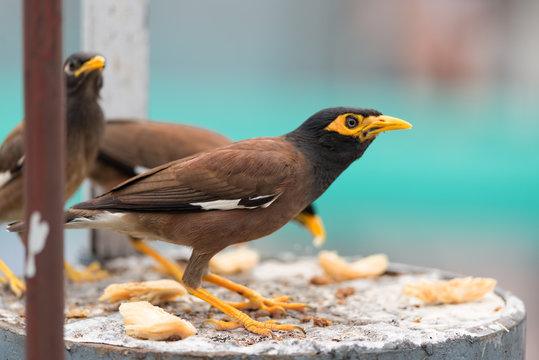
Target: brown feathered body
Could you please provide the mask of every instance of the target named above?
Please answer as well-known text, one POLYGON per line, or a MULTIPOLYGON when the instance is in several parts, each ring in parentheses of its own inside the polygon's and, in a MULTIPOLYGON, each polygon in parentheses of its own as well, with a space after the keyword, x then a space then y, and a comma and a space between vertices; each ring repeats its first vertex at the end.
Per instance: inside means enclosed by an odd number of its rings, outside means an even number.
POLYGON ((68 214, 68 228, 87 227, 86 219, 91 219, 91 226, 118 231, 137 238, 146 239, 157 239, 193 247, 193 257, 201 260, 190 262, 191 267, 198 267, 196 271, 191 268, 184 279, 189 285, 197 285, 208 261, 215 254, 229 245, 254 240, 273 233, 292 219, 306 207, 314 196, 311 191, 312 168, 301 152, 283 138, 263 138, 243 141, 161 166, 138 176, 117 187, 105 195, 75 207, 68 214), (274 196, 270 204, 251 209, 233 209, 225 211, 197 208, 199 202, 208 206, 227 206, 219 199, 241 199, 252 198, 254 208, 257 197, 274 196))

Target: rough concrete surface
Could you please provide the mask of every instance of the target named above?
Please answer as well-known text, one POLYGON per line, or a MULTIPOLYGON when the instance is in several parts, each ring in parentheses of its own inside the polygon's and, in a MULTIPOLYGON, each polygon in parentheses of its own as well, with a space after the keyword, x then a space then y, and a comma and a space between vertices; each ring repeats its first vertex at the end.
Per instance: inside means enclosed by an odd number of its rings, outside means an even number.
MULTIPOLYGON (((242 329, 231 331, 217 331, 204 323, 209 317, 222 318, 221 314, 202 301, 186 296, 164 306, 166 310, 192 322, 198 330, 198 335, 183 340, 160 342, 133 339, 125 335, 122 320, 115 306, 96 303, 97 299, 108 283, 149 280, 163 278, 149 259, 133 258, 114 260, 109 266, 113 276, 107 280, 92 284, 68 284, 66 307, 88 309, 88 318, 67 320, 65 330, 67 359, 92 359, 96 358, 129 359, 144 356, 149 359, 191 358, 212 356, 228 358, 286 357, 291 358, 318 356, 325 358, 402 359, 524 359, 524 306, 519 299, 500 290, 488 295, 481 301, 457 305, 425 306, 418 300, 402 295, 402 287, 409 282, 447 277, 443 272, 394 264, 389 273, 376 279, 358 280, 336 284, 316 286, 310 284, 310 279, 321 272, 314 258, 286 262, 273 260, 264 261, 252 273, 233 278, 269 297, 285 294, 291 296, 293 300, 307 303, 312 307, 303 313, 291 312, 279 321, 303 326, 308 335, 296 333, 278 333, 278 338, 272 339, 251 334, 242 329), (342 293, 350 295, 343 299, 342 293)), ((23 329, 23 304, 3 289, 0 294, 0 354, 19 354, 23 329)), ((238 296, 220 288, 208 286, 210 290, 223 299, 239 300, 238 296)), ((261 320, 266 320, 265 314, 250 312, 261 320)))

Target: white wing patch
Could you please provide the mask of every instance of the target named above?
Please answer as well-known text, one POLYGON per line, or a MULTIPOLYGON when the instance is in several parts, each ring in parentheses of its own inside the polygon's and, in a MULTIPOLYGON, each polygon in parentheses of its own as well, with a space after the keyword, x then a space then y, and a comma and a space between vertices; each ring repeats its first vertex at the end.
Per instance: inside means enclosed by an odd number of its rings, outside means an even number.
POLYGON ((0 188, 10 181, 12 177, 12 175, 11 171, 7 171, 5 172, 1 172, 0 175, 0 188))
POLYGON ((13 176, 13 172, 17 172, 22 166, 24 162, 25 157, 23 155, 17 162, 17 169, 13 170, 14 169, 3 172, 0 172, 0 188, 1 188, 11 180, 13 176))
POLYGON ((193 206, 197 206, 205 210, 224 210, 245 209, 268 208, 281 194, 277 194, 275 195, 266 195, 248 198, 246 199, 219 200, 203 202, 191 203, 189 204, 193 206))

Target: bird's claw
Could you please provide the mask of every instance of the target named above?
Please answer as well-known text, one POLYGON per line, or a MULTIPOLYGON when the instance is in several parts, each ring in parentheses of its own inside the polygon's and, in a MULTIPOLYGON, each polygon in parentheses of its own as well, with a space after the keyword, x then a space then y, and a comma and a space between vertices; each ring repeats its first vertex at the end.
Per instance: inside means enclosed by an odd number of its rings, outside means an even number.
POLYGON ((307 305, 303 303, 291 303, 288 296, 280 296, 270 299, 265 298, 258 294, 253 295, 255 296, 250 296, 247 301, 230 303, 228 304, 240 310, 258 310, 267 313, 272 317, 280 317, 286 314, 287 310, 303 311, 306 309, 307 305))
POLYGON ((262 322, 251 319, 247 319, 243 322, 237 321, 231 321, 210 319, 206 321, 215 327, 215 329, 220 331, 236 329, 242 327, 251 332, 260 335, 275 338, 273 331, 299 331, 306 335, 305 330, 299 326, 291 324, 280 324, 274 320, 270 320, 262 322))
POLYGON ((9 279, 3 278, 0 281, 0 283, 8 283, 10 289, 14 295, 18 298, 22 297, 22 296, 26 291, 26 287, 25 282, 17 277, 10 277, 9 279))
POLYGON ((17 277, 1 259, 0 261, 0 270, 4 275, 0 277, 0 284, 8 284, 10 289, 16 297, 20 298, 26 291, 26 287, 25 282, 17 277))

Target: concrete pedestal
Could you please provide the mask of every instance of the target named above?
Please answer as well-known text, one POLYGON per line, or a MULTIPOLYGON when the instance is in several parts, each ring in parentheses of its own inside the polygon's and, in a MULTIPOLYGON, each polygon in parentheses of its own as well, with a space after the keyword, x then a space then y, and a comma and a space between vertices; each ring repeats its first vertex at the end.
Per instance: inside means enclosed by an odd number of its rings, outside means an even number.
MULTIPOLYGON (((222 333, 203 324, 209 315, 220 319, 220 314, 201 301, 187 296, 165 306, 166 310, 192 322, 199 331, 198 335, 180 341, 158 342, 133 339, 125 335, 121 318, 114 306, 98 304, 96 300, 105 286, 113 282, 137 281, 161 278, 149 259, 129 258, 116 260, 110 265, 114 276, 100 283, 68 286, 67 308, 78 306, 90 311, 88 318, 67 320, 65 329, 66 359, 189 359, 213 357, 224 359, 306 358, 338 359, 524 359, 525 337, 525 311, 523 303, 516 297, 501 289, 477 302, 457 305, 425 306, 419 301, 402 295, 402 288, 406 283, 426 279, 446 278, 452 275, 437 270, 394 264, 389 273, 377 279, 351 281, 338 284, 315 286, 310 284, 310 278, 321 271, 314 259, 305 259, 292 262, 265 261, 250 274, 234 278, 268 296, 291 295, 294 301, 304 301, 313 307, 304 313, 290 312, 281 322, 299 324, 305 328, 308 335, 281 333, 278 339, 269 339, 251 334, 242 329, 222 333), (342 292, 350 294, 343 299, 342 292)), ((2 290, 0 306, 0 359, 21 359, 24 351, 24 318, 20 316, 23 304, 2 290)), ((208 287, 213 292, 224 299, 235 300, 237 296, 220 288, 208 287)))

